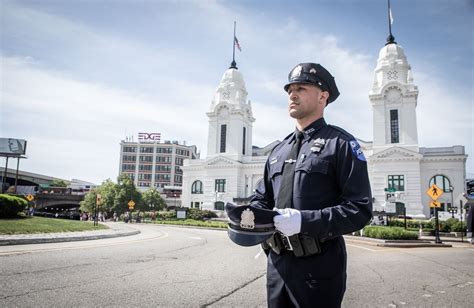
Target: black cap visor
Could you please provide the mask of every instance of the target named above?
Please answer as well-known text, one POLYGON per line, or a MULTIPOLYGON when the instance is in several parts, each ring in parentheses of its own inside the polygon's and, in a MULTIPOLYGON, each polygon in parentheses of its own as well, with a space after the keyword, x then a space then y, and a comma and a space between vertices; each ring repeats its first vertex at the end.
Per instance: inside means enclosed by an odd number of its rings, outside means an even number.
POLYGON ((228 230, 228 235, 231 240, 235 243, 241 246, 247 246, 245 247, 253 246, 257 245, 267 240, 276 231, 258 232, 260 233, 255 232, 239 230, 233 229, 229 227, 228 230))

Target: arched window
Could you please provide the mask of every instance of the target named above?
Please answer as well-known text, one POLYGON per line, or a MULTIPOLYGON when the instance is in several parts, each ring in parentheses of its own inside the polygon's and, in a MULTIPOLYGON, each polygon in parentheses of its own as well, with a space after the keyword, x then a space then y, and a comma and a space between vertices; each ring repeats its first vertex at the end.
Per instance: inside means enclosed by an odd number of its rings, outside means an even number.
POLYGON ((191 189, 191 193, 194 194, 202 194, 203 192, 203 188, 202 181, 198 180, 197 180, 193 182, 191 189))
POLYGON ((442 175, 436 175, 431 178, 429 183, 429 187, 431 187, 431 185, 435 184, 445 192, 450 192, 450 187, 451 185, 449 180, 446 176, 442 175))

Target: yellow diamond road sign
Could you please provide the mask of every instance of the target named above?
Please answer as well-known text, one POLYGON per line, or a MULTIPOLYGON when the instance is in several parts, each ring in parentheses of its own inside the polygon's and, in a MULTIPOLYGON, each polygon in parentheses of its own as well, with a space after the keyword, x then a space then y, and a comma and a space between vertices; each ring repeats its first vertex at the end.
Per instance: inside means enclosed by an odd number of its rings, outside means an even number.
POLYGON ((437 201, 432 200, 430 203, 430 208, 439 208, 441 207, 441 203, 437 201))
POLYGON ((439 188, 436 184, 434 184, 430 186, 430 187, 426 192, 433 200, 437 200, 443 193, 443 190, 439 188))
POLYGON ((131 199, 128 203, 129 208, 132 209, 134 208, 135 202, 132 200, 131 199))
POLYGON ((26 197, 27 200, 31 202, 33 199, 34 201, 34 196, 30 194, 29 193, 26 197))

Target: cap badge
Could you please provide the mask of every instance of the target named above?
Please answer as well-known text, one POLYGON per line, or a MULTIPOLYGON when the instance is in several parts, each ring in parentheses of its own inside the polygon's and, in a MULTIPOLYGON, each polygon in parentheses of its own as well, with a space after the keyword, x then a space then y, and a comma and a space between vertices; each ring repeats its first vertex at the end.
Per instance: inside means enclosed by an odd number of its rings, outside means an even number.
POLYGON ((293 70, 291 74, 291 78, 295 78, 300 76, 302 71, 302 67, 303 66, 300 65, 296 66, 293 70))
POLYGON ((242 212, 241 217, 240 227, 244 229, 254 229, 255 227, 255 221, 254 223, 255 217, 253 211, 247 208, 247 209, 242 212))
POLYGON ((313 153, 318 153, 323 149, 325 144, 325 140, 321 138, 319 138, 315 140, 313 146, 310 148, 313 153))
POLYGON ((315 68, 311 68, 309 71, 309 73, 314 74, 318 73, 317 72, 315 68))

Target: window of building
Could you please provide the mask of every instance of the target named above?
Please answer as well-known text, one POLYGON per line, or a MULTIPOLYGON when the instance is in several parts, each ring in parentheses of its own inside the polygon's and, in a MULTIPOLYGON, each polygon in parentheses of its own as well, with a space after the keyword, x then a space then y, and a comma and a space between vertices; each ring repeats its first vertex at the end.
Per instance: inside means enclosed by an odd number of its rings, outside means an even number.
POLYGON ((176 159, 176 163, 177 165, 182 166, 183 164, 183 158, 181 158, 177 157, 176 159))
POLYGON ((225 188, 226 180, 224 179, 216 179, 215 182, 215 191, 218 192, 225 192, 225 188))
POLYGON ((124 147, 123 150, 123 152, 130 152, 135 153, 136 151, 136 147, 124 147))
POLYGON ((224 202, 220 201, 218 201, 214 203, 214 208, 215 210, 219 210, 223 211, 224 209, 224 202))
POLYGON ((221 130, 220 147, 220 153, 222 153, 226 152, 226 131, 227 125, 223 124, 222 126, 221 124, 221 130))
POLYGON ((122 167, 122 171, 134 171, 135 169, 135 165, 131 164, 123 164, 122 167))
POLYGON ((175 183, 181 183, 182 181, 182 176, 180 175, 175 175, 175 179, 174 177, 175 181, 175 183))
POLYGON ((398 114, 398 110, 390 110, 390 123, 391 139, 391 143, 399 143, 399 127, 398 114))
POLYGON ((136 156, 132 155, 123 155, 123 161, 134 162, 136 161, 136 156))
POLYGON ((140 153, 153 153, 153 147, 140 147, 140 153))
POLYGON ((246 153, 246 127, 243 127, 243 137, 242 150, 242 154, 245 155, 246 153))
POLYGON ((404 175, 389 175, 388 178, 388 188, 394 189, 397 191, 404 191, 405 184, 404 181, 404 175))
POLYGON ((193 182, 191 189, 191 193, 194 194, 202 194, 203 192, 203 186, 202 181, 198 180, 197 180, 193 182))
POLYGON ((434 184, 436 185, 444 191, 442 192, 450 192, 450 182, 448 178, 446 176, 442 175, 436 175, 431 178, 429 183, 429 187, 434 184))
POLYGON ((139 168, 140 171, 152 171, 152 165, 140 165, 139 168))
POLYGON ((142 162, 151 162, 153 161, 153 157, 151 156, 139 156, 139 161, 142 162))

